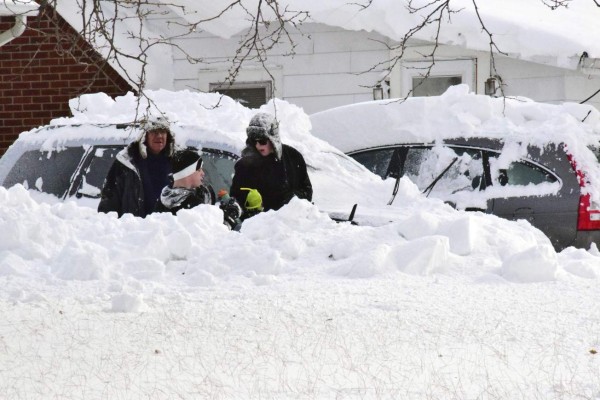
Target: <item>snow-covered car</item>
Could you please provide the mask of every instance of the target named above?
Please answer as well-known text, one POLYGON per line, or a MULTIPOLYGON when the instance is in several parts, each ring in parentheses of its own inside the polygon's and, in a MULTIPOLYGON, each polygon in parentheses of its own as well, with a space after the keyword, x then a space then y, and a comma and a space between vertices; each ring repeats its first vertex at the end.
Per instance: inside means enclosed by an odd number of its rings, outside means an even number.
MULTIPOLYGON (((93 206, 98 201, 105 177, 117 154, 129 143, 137 138, 140 132, 136 125, 120 124, 79 124, 75 125, 49 125, 23 134, 7 151, 0 160, 0 184, 7 188, 19 183, 27 188, 52 195, 61 200, 76 198, 93 206)), ((239 150, 222 139, 217 131, 201 130, 197 127, 174 125, 172 129, 176 136, 187 137, 180 145, 202 149, 206 182, 215 190, 230 187, 234 163, 239 157, 239 150)))
POLYGON ((204 150, 206 180, 216 191, 229 188, 233 173, 233 166, 245 146, 247 126, 253 115, 260 111, 275 114, 280 123, 280 132, 283 142, 294 147, 303 154, 313 186, 313 203, 323 212, 336 219, 347 219, 354 204, 360 204, 357 218, 361 223, 374 224, 389 223, 393 209, 378 210, 380 205, 384 207, 390 183, 382 180, 353 159, 334 147, 310 134, 310 119, 299 107, 281 100, 273 101, 258 110, 249 109, 228 97, 217 94, 182 91, 176 92, 162 90, 145 92, 147 97, 137 98, 133 94, 112 98, 102 93, 84 95, 70 101, 72 117, 55 119, 45 126, 22 133, 0 160, 0 185, 7 188, 22 183, 38 200, 50 202, 72 200, 83 206, 96 208, 103 182, 117 152, 140 135, 140 130, 133 121, 139 120, 139 110, 159 112, 171 121, 171 129, 179 146, 193 146, 204 150), (377 209, 369 210, 368 205, 377 205, 377 209))
MULTIPOLYGON (((112 122, 83 122, 79 119, 72 118, 58 121, 22 134, 0 159, 0 186, 7 188, 20 184, 34 193, 39 200, 50 202, 72 200, 83 206, 96 208, 107 173, 118 152, 140 135, 141 131, 136 124, 121 124, 112 122)), ((301 137, 300 141, 291 141, 304 154, 315 191, 313 201, 335 220, 347 219, 354 204, 361 203, 362 207, 371 201, 371 192, 380 193, 382 185, 378 178, 357 162, 330 145, 311 136, 305 127, 308 116, 302 113, 297 116, 303 123, 290 122, 288 135, 301 137), (357 178, 365 183, 362 190, 354 190, 357 178), (351 191, 352 197, 336 194, 351 191)), ((187 120, 185 124, 173 123, 171 128, 178 146, 191 146, 203 150, 205 181, 217 192, 221 189, 229 190, 234 172, 234 165, 245 145, 247 122, 213 128, 187 120)), ((228 110, 242 121, 253 114, 245 107, 228 105, 228 110)), ((189 101, 189 95, 177 95, 189 101)), ((297 107, 284 105, 295 111, 297 107)), ((280 112, 285 111, 283 103, 280 112)), ((384 200, 375 202, 384 204, 384 200)))
POLYGON ((590 107, 575 104, 553 105, 536 103, 525 99, 496 99, 467 93, 460 87, 438 97, 377 101, 343 106, 311 115, 312 133, 334 145, 384 179, 408 177, 427 196, 438 198, 459 209, 486 212, 511 220, 525 219, 546 234, 557 249, 573 246, 588 248, 593 243, 600 244, 600 169, 596 155, 600 129, 598 111, 590 107))

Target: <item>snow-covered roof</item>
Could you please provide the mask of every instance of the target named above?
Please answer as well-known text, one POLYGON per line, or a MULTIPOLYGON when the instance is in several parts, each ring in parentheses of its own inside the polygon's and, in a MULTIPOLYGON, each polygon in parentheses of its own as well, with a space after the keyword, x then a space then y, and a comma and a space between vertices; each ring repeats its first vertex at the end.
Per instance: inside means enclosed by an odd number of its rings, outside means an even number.
MULTIPOLYGON (((492 35, 498 49, 512 57, 567 68, 576 68, 583 51, 593 58, 600 57, 599 27, 600 7, 591 1, 570 1, 567 6, 552 9, 541 1, 504 0, 500 1, 477 1, 476 6, 472 0, 453 0, 449 2, 452 11, 459 11, 450 15, 446 13, 439 34, 439 42, 448 45, 455 45, 474 50, 490 51, 490 38, 482 29, 480 17, 486 28, 492 35)), ((394 40, 401 40, 408 30, 420 24, 425 16, 441 5, 439 1, 413 1, 413 7, 424 6, 420 12, 410 13, 407 8, 407 0, 374 0, 369 8, 362 10, 343 0, 325 2, 319 9, 310 13, 316 21, 352 30, 360 30, 375 31, 394 40)), ((414 38, 433 42, 438 33, 436 24, 430 24, 416 33, 414 38)), ((310 1, 316 5, 319 1, 310 1)))
MULTIPOLYGON (((600 16, 600 8, 593 1, 569 1, 567 5, 553 9, 539 0, 525 2, 521 0, 485 1, 460 0, 453 0, 449 2, 453 14, 444 13, 438 41, 443 44, 460 46, 471 50, 490 51, 490 38, 481 26, 480 17, 499 50, 511 57, 564 68, 576 69, 584 52, 592 59, 600 58, 600 26, 597 22, 600 16)), ((375 31, 393 40, 399 41, 441 2, 420 0, 412 2, 413 7, 423 7, 419 12, 410 12, 407 7, 408 0, 373 0, 367 8, 360 6, 367 1, 349 2, 345 0, 279 0, 279 10, 308 11, 310 17, 306 21, 353 30, 375 31)), ((223 4, 209 0, 157 0, 156 4, 162 3, 165 8, 157 11, 157 15, 168 10, 190 24, 219 16, 213 20, 200 23, 195 30, 207 32, 223 38, 228 38, 250 26, 247 10, 256 10, 257 0, 243 1, 244 9, 238 4, 219 15, 223 10, 223 4)), ((140 28, 134 14, 131 18, 121 18, 115 29, 120 32, 119 49, 126 51, 140 51, 139 44, 131 43, 130 32, 145 31, 149 37, 164 38, 164 32, 169 32, 172 20, 168 18, 153 22, 152 27, 163 32, 151 32, 149 23, 140 28)), ((149 71, 148 81, 165 78, 165 63, 169 62, 166 48, 153 46, 148 53, 152 60, 148 67, 156 72, 149 71)), ((77 2, 73 0, 64 0, 57 4, 59 13, 77 29, 82 20, 77 2)), ((430 24, 417 32, 412 38, 429 42, 433 41, 438 34, 436 24, 430 24)), ((114 5, 100 3, 106 16, 114 14, 114 5)), ((135 71, 135 61, 124 59, 128 71, 135 71)), ((269 18, 267 7, 263 4, 265 19, 269 18)), ((125 8, 121 12, 126 13, 132 11, 125 8)), ((136 72, 130 72, 132 78, 136 72)))
POLYGON ((33 0, 0 0, 0 16, 28 15, 36 15, 39 8, 39 5, 33 0))
MULTIPOLYGON (((591 57, 600 57, 599 27, 600 7, 592 1, 571 1, 565 6, 552 8, 539 0, 524 1, 520 0, 485 1, 459 0, 448 1, 452 14, 444 13, 439 38, 442 44, 456 45, 475 50, 489 51, 489 37, 482 29, 479 15, 500 50, 514 57, 535 61, 544 58, 553 59, 556 66, 573 67, 572 58, 579 58, 585 50, 591 57)), ((345 0, 284 0, 278 2, 281 10, 309 11, 310 21, 351 30, 375 31, 394 40, 401 41, 408 31, 421 23, 426 16, 442 5, 442 1, 412 0, 412 7, 420 11, 409 12, 407 0, 372 0, 368 7, 363 7, 368 1, 349 2, 345 0)), ((201 24, 200 28, 220 37, 229 37, 250 26, 244 9, 238 7, 232 9, 216 20, 201 24)), ((186 8, 169 6, 191 24, 216 15, 224 8, 220 3, 207 0, 181 0, 174 3, 186 8)), ((430 24, 415 34, 414 38, 432 42, 438 33, 436 24, 430 24)), ((159 0, 166 4, 174 4, 173 0, 159 0)), ((247 6, 257 1, 245 1, 247 6)))

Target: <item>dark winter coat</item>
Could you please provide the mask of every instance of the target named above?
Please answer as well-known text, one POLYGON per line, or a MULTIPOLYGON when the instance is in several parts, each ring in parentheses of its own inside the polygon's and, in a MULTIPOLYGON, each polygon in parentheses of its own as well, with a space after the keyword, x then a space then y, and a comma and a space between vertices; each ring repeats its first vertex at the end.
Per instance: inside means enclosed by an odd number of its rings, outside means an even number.
POLYGON ((116 212, 120 218, 124 213, 129 213, 135 216, 144 217, 152 212, 163 188, 169 183, 168 175, 171 171, 169 155, 168 150, 156 156, 149 155, 145 158, 141 157, 139 142, 134 142, 117 154, 116 158, 107 175, 101 194, 101 198, 98 208, 98 212, 116 212))
POLYGON ((288 145, 281 144, 281 158, 276 157, 277 152, 265 157, 261 156, 253 146, 249 146, 244 149, 242 156, 235 164, 235 171, 230 192, 231 196, 235 197, 243 208, 247 191, 242 191, 241 188, 248 188, 257 189, 262 197, 264 210, 277 210, 290 201, 293 196, 311 201, 313 192, 312 185, 307 172, 305 161, 300 152, 288 145))

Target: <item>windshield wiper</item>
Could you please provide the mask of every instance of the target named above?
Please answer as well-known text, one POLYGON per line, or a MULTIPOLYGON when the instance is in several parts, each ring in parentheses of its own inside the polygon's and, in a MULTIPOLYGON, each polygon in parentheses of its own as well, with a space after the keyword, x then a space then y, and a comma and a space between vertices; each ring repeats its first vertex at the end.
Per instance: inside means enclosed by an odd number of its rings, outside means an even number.
POLYGON ((447 167, 432 181, 430 185, 425 188, 422 193, 426 195, 427 198, 437 183, 444 175, 454 164, 458 159, 458 157, 455 157, 447 167))
POLYGON ((406 161, 408 152, 408 147, 402 147, 394 152, 386 173, 385 178, 390 177, 395 177, 396 179, 395 184, 392 195, 390 199, 387 204, 390 205, 392 204, 397 194, 399 187, 399 183, 401 178, 404 174, 404 165, 406 161))

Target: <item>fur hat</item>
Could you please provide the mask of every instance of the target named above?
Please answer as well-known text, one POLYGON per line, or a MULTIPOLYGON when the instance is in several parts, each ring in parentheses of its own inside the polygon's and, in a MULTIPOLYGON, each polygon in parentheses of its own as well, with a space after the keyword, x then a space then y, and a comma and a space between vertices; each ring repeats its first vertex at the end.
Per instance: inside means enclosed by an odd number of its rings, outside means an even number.
POLYGON ((167 118, 161 116, 157 117, 149 117, 140 121, 140 127, 142 131, 137 140, 139 148, 139 152, 142 158, 147 158, 147 153, 146 136, 149 131, 161 129, 167 130, 168 133, 167 138, 166 153, 169 157, 173 156, 175 149, 175 143, 174 136, 170 128, 170 123, 167 118))
POLYGON ((179 180, 189 176, 201 168, 203 160, 199 151, 193 147, 189 147, 184 149, 176 151, 171 159, 172 175, 173 181, 179 180))
POLYGON ((279 127, 277 122, 273 115, 266 113, 259 113, 254 115, 250 121, 249 125, 246 130, 247 136, 246 144, 250 147, 254 147, 254 140, 265 138, 271 141, 273 145, 275 156, 277 159, 281 159, 282 153, 282 145, 279 133, 279 127))

